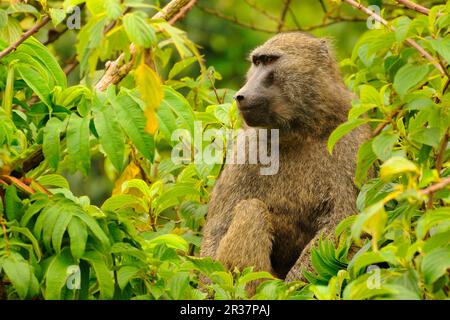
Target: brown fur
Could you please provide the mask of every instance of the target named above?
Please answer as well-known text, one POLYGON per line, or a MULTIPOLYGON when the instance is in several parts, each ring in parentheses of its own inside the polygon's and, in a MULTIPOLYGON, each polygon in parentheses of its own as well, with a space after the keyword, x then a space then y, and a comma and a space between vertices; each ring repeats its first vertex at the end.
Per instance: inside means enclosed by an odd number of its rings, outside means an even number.
POLYGON ((210 203, 201 250, 201 256, 210 256, 224 263, 228 268, 254 266, 256 270, 265 270, 282 279, 291 280, 302 279, 302 270, 311 270, 310 249, 315 245, 320 233, 331 234, 338 222, 347 216, 355 213, 356 188, 352 180, 356 165, 356 155, 359 144, 369 136, 368 128, 361 127, 343 138, 336 146, 331 156, 326 149, 327 140, 332 130, 345 120, 350 107, 351 97, 343 82, 334 58, 326 41, 301 33, 283 33, 274 37, 253 51, 252 55, 276 55, 280 58, 266 67, 274 72, 274 86, 253 89, 260 84, 253 83, 265 69, 261 66, 252 66, 249 71, 247 84, 239 91, 247 97, 239 103, 241 107, 246 103, 266 103, 266 110, 255 115, 247 115, 244 119, 249 123, 255 116, 260 127, 280 128, 279 172, 274 175, 260 175, 259 164, 226 165, 215 186, 210 203))

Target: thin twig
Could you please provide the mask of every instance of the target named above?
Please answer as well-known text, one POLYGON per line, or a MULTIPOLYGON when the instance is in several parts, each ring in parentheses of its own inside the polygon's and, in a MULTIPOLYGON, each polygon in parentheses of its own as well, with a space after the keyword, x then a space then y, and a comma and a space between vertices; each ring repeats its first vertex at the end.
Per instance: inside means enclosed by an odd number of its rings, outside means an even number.
POLYGON ((423 14, 428 15, 430 10, 427 8, 415 3, 408 0, 395 0, 399 3, 402 4, 406 7, 408 8, 416 11, 423 14))
MULTIPOLYGON (((199 5, 195 6, 206 13, 210 14, 222 19, 232 22, 238 26, 260 32, 271 33, 271 34, 279 32, 275 29, 268 29, 260 27, 257 27, 250 23, 244 22, 239 20, 235 17, 231 17, 224 14, 203 6, 199 5)), ((356 18, 348 17, 329 17, 334 20, 320 24, 302 28, 298 26, 297 28, 285 29, 281 31, 287 32, 292 31, 301 31, 306 32, 322 28, 339 23, 346 22, 358 22, 365 21, 365 19, 356 18)))
MULTIPOLYGON (((112 30, 115 26, 117 23, 118 19, 112 21, 104 28, 103 33, 104 34, 105 34, 112 30)), ((126 7, 122 14, 121 14, 122 16, 131 11, 131 7, 126 7)))
POLYGON ((76 54, 74 54, 68 61, 65 65, 65 66, 63 70, 66 76, 70 73, 78 66, 79 62, 76 58, 76 54))
POLYGON ((292 7, 289 7, 289 11, 291 15, 292 19, 294 22, 294 23, 298 29, 301 29, 301 27, 293 10, 292 7))
POLYGON ((247 4, 249 6, 269 19, 278 23, 279 19, 267 11, 260 7, 254 2, 249 0, 244 0, 247 4))
POLYGON ((268 33, 274 33, 278 32, 276 30, 268 29, 260 27, 257 27, 252 24, 240 21, 235 16, 231 17, 226 15, 222 13, 200 5, 195 6, 200 9, 202 11, 208 14, 210 14, 222 19, 229 21, 239 26, 256 31, 258 31, 268 33))
POLYGON ((322 10, 326 15, 327 13, 327 9, 323 1, 324 0, 319 0, 320 5, 321 5, 322 10))
POLYGON ((284 0, 283 8, 282 9, 279 22, 278 24, 277 31, 280 32, 283 28, 285 24, 286 15, 291 3, 291 0, 284 0))
POLYGON ((435 192, 445 188, 446 186, 450 184, 450 177, 446 177, 439 182, 429 187, 419 191, 420 194, 423 195, 428 195, 435 192))
POLYGON ((374 137, 381 133, 384 128, 389 124, 390 124, 392 119, 396 116, 397 116, 400 111, 402 107, 403 106, 401 106, 396 109, 386 118, 385 122, 383 122, 375 128, 373 132, 372 137, 374 137))
POLYGON ((210 82, 213 89, 213 91, 215 95, 216 99, 219 104, 222 104, 223 102, 220 97, 219 98, 218 92, 215 86, 212 75, 209 72, 207 76, 210 82))
MULTIPOLYGON (((417 50, 425 59, 429 60, 442 75, 446 75, 444 71, 440 64, 423 48, 412 39, 409 38, 405 40, 406 43, 417 50)), ((375 19, 378 22, 391 29, 392 30, 396 30, 391 26, 389 26, 387 21, 361 4, 356 2, 353 0, 343 0, 355 8, 361 11, 375 19)))
POLYGON ((0 53, 0 59, 12 52, 16 50, 18 46, 31 36, 37 32, 51 20, 49 16, 44 16, 40 22, 33 26, 33 27, 23 34, 20 37, 17 41, 2 51, 0 53))
POLYGON ((48 39, 42 43, 46 46, 54 42, 60 38, 69 28, 66 25, 62 30, 58 31, 54 29, 49 30, 48 33, 48 39))

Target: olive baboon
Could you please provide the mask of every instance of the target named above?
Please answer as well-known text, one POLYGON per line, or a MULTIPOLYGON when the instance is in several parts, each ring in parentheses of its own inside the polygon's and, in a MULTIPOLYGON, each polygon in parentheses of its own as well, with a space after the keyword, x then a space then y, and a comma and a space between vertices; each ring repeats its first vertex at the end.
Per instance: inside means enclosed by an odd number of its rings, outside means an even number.
POLYGON ((335 147, 332 156, 326 149, 327 140, 333 129, 346 120, 347 113, 351 105, 351 95, 345 87, 336 63, 327 41, 299 32, 277 34, 250 54, 252 65, 247 75, 247 82, 235 95, 239 110, 247 127, 279 128, 279 172, 274 175, 261 175, 259 171, 260 164, 232 164, 226 165, 214 188, 204 231, 201 256, 210 256, 220 261, 228 268, 254 266, 256 270, 265 270, 282 279, 293 280, 302 278, 302 269, 310 270, 310 250, 321 234, 330 235, 337 223, 347 216, 355 213, 355 202, 358 192, 353 182, 358 145, 370 134, 368 127, 361 127, 342 139, 335 147))

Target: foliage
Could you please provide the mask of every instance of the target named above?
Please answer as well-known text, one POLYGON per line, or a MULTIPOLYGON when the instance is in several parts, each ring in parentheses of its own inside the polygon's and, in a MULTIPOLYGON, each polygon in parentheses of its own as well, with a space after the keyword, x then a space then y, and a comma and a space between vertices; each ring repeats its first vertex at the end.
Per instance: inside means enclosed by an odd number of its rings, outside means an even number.
MULTIPOLYGON (((450 233, 449 147, 450 103, 448 64, 450 56, 448 32, 450 5, 435 5, 428 16, 416 12, 410 17, 401 14, 388 23, 394 27, 369 30, 359 38, 350 57, 341 61, 347 84, 357 95, 347 121, 335 130, 329 140, 329 150, 344 135, 363 123, 374 124, 374 137, 360 147, 355 182, 362 188, 356 204, 360 214, 342 221, 335 231, 336 241, 324 238, 312 252, 311 259, 315 272, 304 274, 309 283, 295 282, 287 284, 265 272, 253 272, 251 268, 229 272, 219 263, 207 258, 198 258, 201 235, 211 189, 221 169, 221 165, 187 161, 173 163, 170 156, 180 142, 170 139, 175 130, 183 129, 192 134, 210 128, 239 128, 240 122, 232 97, 233 90, 216 88, 216 81, 222 77, 213 67, 207 67, 197 47, 182 30, 161 18, 150 18, 158 11, 151 3, 135 0, 68 0, 58 1, 17 2, 0 6, 0 51, 6 49, 42 18, 49 15, 48 34, 61 33, 61 42, 72 39, 75 43, 68 55, 67 48, 39 33, 29 37, 0 60, 0 86, 2 90, 0 114, 0 226, 0 299, 247 299, 246 284, 253 280, 266 279, 258 288, 253 299, 444 299, 449 295, 450 233), (94 158, 104 157, 104 171, 114 184, 111 195, 100 205, 94 205, 89 197, 76 195, 65 177, 74 172, 92 175, 94 158), (80 30, 66 30, 64 23, 72 18, 66 9, 75 4, 82 8, 83 20, 80 30), (404 41, 412 38, 438 62, 442 72, 404 41), (106 91, 96 87, 112 69, 117 60, 121 65, 115 81, 109 80, 106 91), (374 166, 377 178, 367 180, 367 172, 374 166)), ((335 11, 346 4, 333 3, 329 4, 335 11)))

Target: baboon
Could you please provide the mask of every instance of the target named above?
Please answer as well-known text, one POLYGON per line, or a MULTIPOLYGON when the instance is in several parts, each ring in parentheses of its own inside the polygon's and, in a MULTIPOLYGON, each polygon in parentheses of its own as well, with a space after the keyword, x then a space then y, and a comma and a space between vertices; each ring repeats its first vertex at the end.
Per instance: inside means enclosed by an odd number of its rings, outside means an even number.
POLYGON ((247 81, 234 97, 244 121, 244 128, 279 128, 279 171, 273 175, 260 175, 260 164, 227 164, 217 180, 209 205, 200 256, 209 256, 220 261, 229 269, 253 266, 255 270, 268 271, 277 277, 288 281, 304 279, 302 270, 311 271, 310 252, 320 235, 327 236, 332 234, 336 225, 344 218, 356 212, 355 202, 358 191, 353 181, 358 147, 370 134, 369 128, 362 126, 346 136, 335 146, 331 156, 326 147, 329 135, 337 126, 346 120, 352 97, 343 81, 328 40, 297 32, 277 34, 251 53, 250 58, 252 64, 247 75, 247 81))

